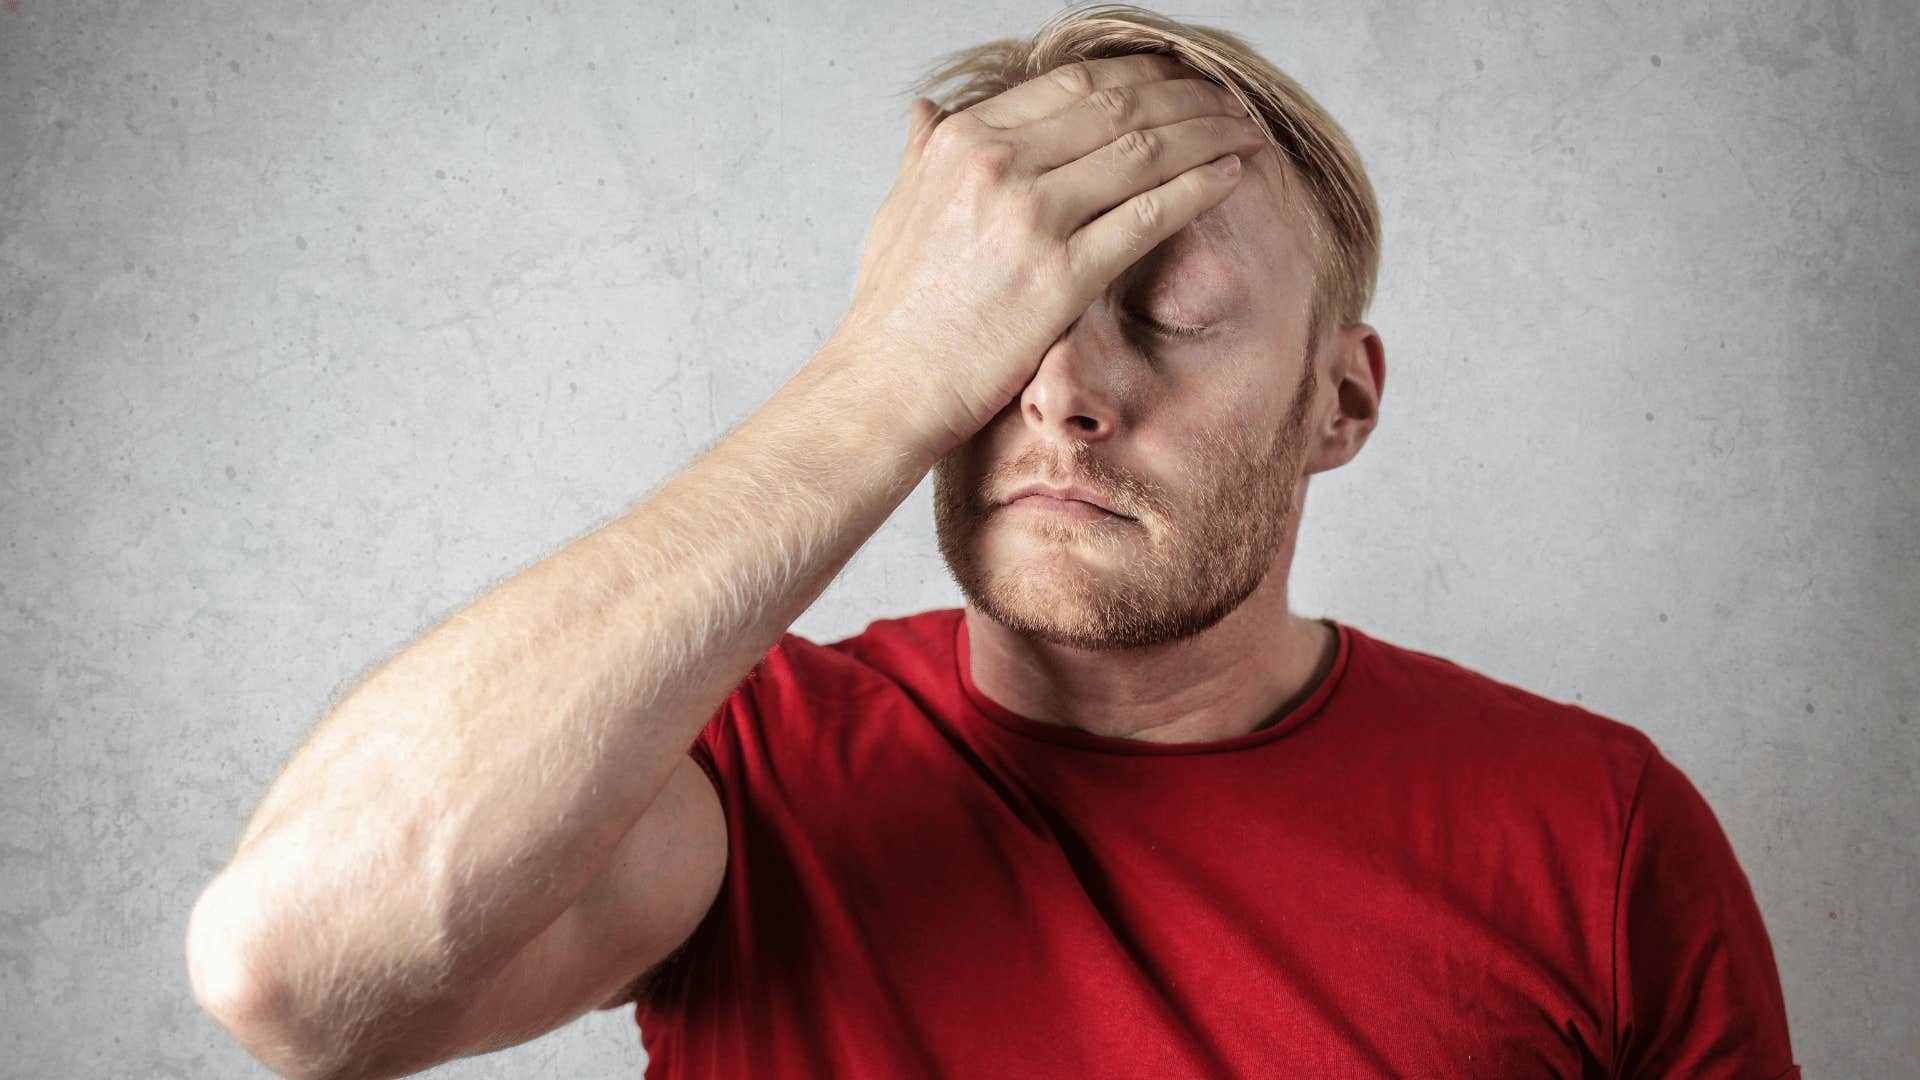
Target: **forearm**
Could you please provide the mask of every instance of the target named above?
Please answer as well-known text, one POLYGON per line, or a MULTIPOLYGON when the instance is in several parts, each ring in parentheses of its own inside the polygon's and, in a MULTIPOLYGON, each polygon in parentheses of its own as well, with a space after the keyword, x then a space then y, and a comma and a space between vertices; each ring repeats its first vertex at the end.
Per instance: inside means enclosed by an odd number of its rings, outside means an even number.
POLYGON ((934 458, 897 410, 832 361, 831 344, 739 427, 634 509, 498 586, 388 662, 328 715, 290 763, 256 812, 227 871, 208 891, 226 890, 212 933, 242 932, 252 978, 272 981, 266 995, 301 1011, 351 993, 406 1012, 496 969, 574 902, 661 788, 706 719, 924 476, 934 458))

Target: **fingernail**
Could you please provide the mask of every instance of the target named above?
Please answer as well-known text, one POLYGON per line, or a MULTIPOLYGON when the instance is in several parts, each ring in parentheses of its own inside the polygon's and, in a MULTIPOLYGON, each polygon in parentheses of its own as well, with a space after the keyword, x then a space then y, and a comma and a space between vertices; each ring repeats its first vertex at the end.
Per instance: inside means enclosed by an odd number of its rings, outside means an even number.
POLYGON ((1214 160, 1212 164, 1223 174, 1229 176, 1235 175, 1240 171, 1241 165, 1240 159, 1237 155, 1230 153, 1214 160))

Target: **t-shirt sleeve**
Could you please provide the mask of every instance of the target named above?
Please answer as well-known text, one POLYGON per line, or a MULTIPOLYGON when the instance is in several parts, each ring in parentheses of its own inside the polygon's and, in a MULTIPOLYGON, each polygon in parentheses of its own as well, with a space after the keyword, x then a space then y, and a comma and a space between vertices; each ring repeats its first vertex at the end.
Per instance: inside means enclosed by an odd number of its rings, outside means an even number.
POLYGON ((724 807, 729 788, 726 776, 730 771, 731 754, 726 745, 738 737, 736 728, 742 721, 741 712, 752 709, 747 682, 754 677, 751 673, 721 703, 696 735, 688 753, 706 774, 724 807))
POLYGON ((706 774, 725 806, 729 791, 729 778, 738 773, 737 759, 742 739, 755 737, 751 730, 761 723, 768 702, 775 702, 796 684, 795 646, 817 651, 815 643, 789 631, 782 636, 723 700, 696 735, 688 753, 706 774))
POLYGON ((1798 1080, 1801 1072, 1793 1059, 1783 998, 1770 941, 1748 880, 1712 809, 1687 777, 1651 745, 1629 811, 1616 895, 1614 929, 1617 1078, 1682 1076, 1734 1080, 1798 1080))
MULTIPOLYGON (((761 693, 769 679, 787 678, 791 665, 786 663, 770 666, 788 640, 802 640, 789 633, 783 636, 728 693, 698 731, 687 753, 706 775, 722 807, 729 835, 726 877, 733 877, 732 863, 739 857, 739 847, 732 835, 738 824, 735 803, 747 788, 740 765, 742 739, 753 739, 761 720, 761 693)), ((723 906, 717 899, 686 939, 631 987, 636 1006, 635 1019, 644 1027, 665 1001, 683 993, 686 972, 710 941, 717 919, 725 914, 723 906)))
POLYGON ((734 707, 739 690, 730 693, 699 731, 689 749, 689 755, 706 774, 717 793, 725 791, 719 767, 715 759, 717 734, 719 728, 728 722, 729 708, 734 707))

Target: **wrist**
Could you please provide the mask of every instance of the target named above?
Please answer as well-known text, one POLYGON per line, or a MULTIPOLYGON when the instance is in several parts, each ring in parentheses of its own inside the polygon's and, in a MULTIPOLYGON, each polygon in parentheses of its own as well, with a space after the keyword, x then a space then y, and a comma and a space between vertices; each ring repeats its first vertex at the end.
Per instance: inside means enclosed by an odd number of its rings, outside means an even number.
POLYGON ((823 396, 823 407, 865 436, 878 455, 914 462, 922 476, 958 443, 949 425, 933 411, 929 396, 901 374, 906 364, 911 363, 908 352, 875 335, 849 332, 844 329, 834 331, 811 359, 803 372, 816 392, 823 396))

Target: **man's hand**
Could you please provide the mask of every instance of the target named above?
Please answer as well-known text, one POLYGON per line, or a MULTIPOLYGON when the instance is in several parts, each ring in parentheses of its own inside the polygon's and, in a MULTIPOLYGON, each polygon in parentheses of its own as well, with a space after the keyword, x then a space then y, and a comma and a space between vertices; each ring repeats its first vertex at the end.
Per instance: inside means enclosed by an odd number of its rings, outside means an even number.
POLYGON ((865 385, 895 397, 937 458, 972 437, 1027 385, 1047 350, 1128 266, 1230 193, 1241 174, 1212 164, 1227 154, 1249 155, 1268 145, 1263 131, 1229 90, 1202 79, 1177 77, 1188 71, 1166 55, 1137 55, 1061 66, 957 114, 943 115, 924 97, 913 101, 913 123, 896 182, 868 231, 853 302, 830 342, 857 367, 865 385))

